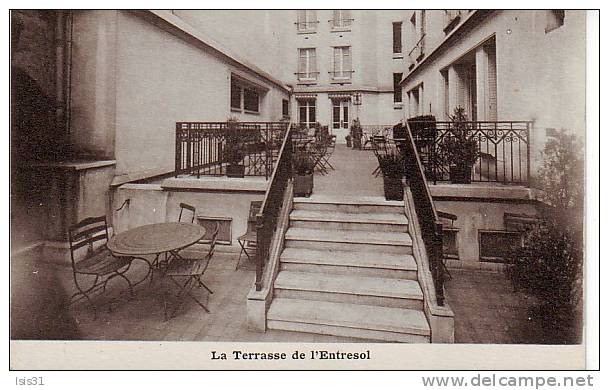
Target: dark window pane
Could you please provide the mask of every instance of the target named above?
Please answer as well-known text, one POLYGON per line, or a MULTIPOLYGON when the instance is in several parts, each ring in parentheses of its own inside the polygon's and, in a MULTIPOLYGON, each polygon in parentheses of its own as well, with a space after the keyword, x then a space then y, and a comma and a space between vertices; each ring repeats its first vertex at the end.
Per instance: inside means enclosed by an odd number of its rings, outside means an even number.
POLYGON ((259 110, 259 95, 257 91, 250 89, 244 89, 244 109, 250 111, 258 112, 259 110))
POLYGON ((241 89, 237 83, 233 80, 231 80, 231 94, 230 98, 231 102, 231 108, 235 108, 240 109, 241 107, 241 89))
POLYGON ((393 52, 396 53, 401 53, 402 51, 402 23, 400 22, 394 22, 393 25, 393 52))
POLYGON ((402 78, 402 73, 394 73, 393 76, 394 99, 395 104, 396 103, 401 103, 402 101, 402 89, 400 85, 399 84, 402 78))
POLYGON ((480 259, 484 261, 499 262, 504 262, 507 254, 513 247, 521 245, 522 236, 520 232, 510 232, 507 231, 503 232, 480 232, 479 240, 480 250, 480 259))
POLYGON ((284 99, 282 101, 282 115, 285 117, 289 116, 289 101, 284 99))
POLYGON ((315 106, 310 106, 309 109, 309 123, 315 123, 316 121, 316 110, 315 106))

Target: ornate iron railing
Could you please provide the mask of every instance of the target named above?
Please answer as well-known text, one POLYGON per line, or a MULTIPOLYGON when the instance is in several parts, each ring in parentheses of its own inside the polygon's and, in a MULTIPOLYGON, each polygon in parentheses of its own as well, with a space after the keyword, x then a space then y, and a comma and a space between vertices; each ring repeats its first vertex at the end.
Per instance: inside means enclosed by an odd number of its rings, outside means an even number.
MULTIPOLYGON (((470 121, 459 125, 467 129, 466 136, 474 140, 477 144, 480 155, 474 165, 471 177, 472 182, 498 182, 506 184, 529 185, 530 171, 530 157, 529 136, 534 122, 528 121, 470 121)), ((455 123, 451 122, 416 121, 408 120, 422 162, 427 179, 434 182, 450 180, 450 167, 442 159, 440 145, 447 139, 455 136, 455 123)))
POLYGON ((287 130, 283 139, 276 164, 260 210, 256 217, 257 221, 256 232, 257 232, 256 257, 256 279, 255 284, 257 292, 262 289, 262 278, 265 267, 269 260, 270 250, 273 236, 277 226, 277 220, 282 206, 284 193, 292 176, 292 126, 290 125, 287 130))
POLYGON ((268 179, 272 172, 278 155, 280 146, 288 126, 288 122, 176 122, 175 161, 175 175, 197 175, 197 177, 204 175, 220 176, 226 174, 226 168, 228 161, 227 146, 232 140, 239 139, 239 152, 242 157, 238 163, 245 166, 244 175, 249 176, 263 176, 268 179))
POLYGON ((435 288, 437 303, 440 307, 444 305, 444 274, 445 270, 443 262, 443 241, 442 224, 439 219, 428 185, 420 158, 411 132, 409 126, 406 126, 405 139, 400 143, 400 147, 404 155, 405 173, 406 179, 411 191, 421 231, 422 238, 424 243, 435 288))

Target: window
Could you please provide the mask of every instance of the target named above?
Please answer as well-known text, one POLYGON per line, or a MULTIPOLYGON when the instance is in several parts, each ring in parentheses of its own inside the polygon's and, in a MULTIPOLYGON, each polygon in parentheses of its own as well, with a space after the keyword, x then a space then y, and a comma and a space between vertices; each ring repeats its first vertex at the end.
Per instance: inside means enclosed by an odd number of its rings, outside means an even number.
POLYGON ((289 100, 285 99, 282 99, 282 115, 284 118, 288 118, 290 116, 289 113, 289 100))
POLYGON ((244 109, 247 111, 255 112, 259 112, 259 96, 258 92, 252 89, 246 88, 244 90, 244 109))
POLYGON ((458 229, 454 228, 447 227, 443 227, 442 231, 443 243, 443 254, 445 258, 458 259, 459 255, 458 254, 458 239, 457 241, 458 233, 458 229))
POLYGON ((402 73, 393 73, 393 85, 394 103, 402 103, 402 89, 400 85, 400 82, 402 78, 402 73))
POLYGON ((500 263, 505 262, 507 256, 512 248, 522 245, 522 233, 518 232, 504 231, 479 231, 479 255, 481 261, 498 262, 500 263))
POLYGON ((297 21, 296 23, 298 32, 313 32, 316 30, 318 22, 316 12, 316 10, 297 10, 297 21))
POLYGON ((298 100, 299 110, 299 123, 309 127, 316 122, 316 103, 315 99, 308 99, 304 100, 298 100))
POLYGON ((230 105, 232 111, 256 113, 260 113, 260 90, 253 86, 249 83, 244 81, 237 77, 231 76, 230 105))
POLYGON ((333 71, 329 73, 331 73, 333 79, 351 79, 352 69, 351 52, 351 48, 348 46, 342 46, 340 47, 333 47, 333 71))
POLYGON ((241 108, 241 87, 234 78, 231 78, 231 91, 230 100, 231 108, 240 110, 241 108))
POLYGON ((445 120, 450 120, 451 111, 450 110, 450 96, 449 81, 448 70, 443 70, 439 73, 441 73, 441 77, 443 93, 443 111, 445 120))
POLYGON ((565 10, 546 10, 546 24, 545 33, 548 33, 558 28, 564 24, 565 10))
POLYGON ((402 22, 394 22, 393 25, 393 53, 396 54, 402 54, 402 22))
POLYGON ((299 49, 299 58, 298 79, 301 81, 315 81, 317 77, 316 50, 313 48, 305 48, 303 49, 299 49))
POLYGON ((352 25, 351 10, 333 10, 333 20, 330 21, 333 29, 343 29, 348 28, 352 25))

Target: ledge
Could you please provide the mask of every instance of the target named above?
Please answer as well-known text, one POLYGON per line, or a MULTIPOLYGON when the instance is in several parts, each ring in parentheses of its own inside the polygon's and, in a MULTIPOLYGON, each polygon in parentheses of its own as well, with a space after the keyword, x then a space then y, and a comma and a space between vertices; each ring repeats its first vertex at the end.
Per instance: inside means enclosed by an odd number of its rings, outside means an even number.
POLYGON ((113 166, 116 164, 116 160, 74 160, 72 161, 50 161, 30 162, 23 164, 27 167, 38 168, 45 168, 59 170, 77 171, 84 170, 113 166))
POLYGON ((539 190, 522 186, 511 186, 491 183, 487 184, 473 184, 429 184, 432 197, 438 200, 458 200, 462 201, 475 200, 498 201, 518 201, 535 202, 540 201, 539 190))
POLYGON ((161 183, 161 187, 165 190, 198 191, 236 192, 260 192, 265 193, 270 182, 261 177, 230 178, 224 177, 214 177, 208 176, 199 178, 194 177, 176 178, 172 178, 166 179, 161 183))

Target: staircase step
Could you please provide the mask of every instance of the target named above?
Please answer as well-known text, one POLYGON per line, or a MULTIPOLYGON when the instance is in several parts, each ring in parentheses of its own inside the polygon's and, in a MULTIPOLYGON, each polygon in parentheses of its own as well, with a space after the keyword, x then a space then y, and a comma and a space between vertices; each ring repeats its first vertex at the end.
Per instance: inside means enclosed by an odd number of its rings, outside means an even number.
POLYGON ((403 214, 397 213, 349 213, 337 211, 297 210, 293 210, 290 215, 290 226, 297 227, 335 230, 333 229, 350 230, 383 231, 408 232, 408 220, 403 214))
POLYGON ((330 251, 296 248, 285 248, 281 255, 280 262, 280 270, 345 275, 393 278, 417 280, 417 265, 412 255, 405 255, 374 252, 334 251, 330 251))
POLYGON ((409 309, 381 307, 343 303, 304 300, 284 298, 275 298, 271 304, 267 316, 267 326, 271 329, 276 329, 369 339, 391 342, 413 342, 428 343, 430 335, 429 325, 422 311, 409 309))
POLYGON ((294 210, 325 211, 334 211, 350 213, 387 213, 404 214, 404 206, 403 202, 395 201, 387 201, 382 197, 358 197, 354 198, 346 197, 327 197, 319 195, 314 195, 308 198, 294 198, 294 210))
POLYGON ((410 235, 405 232, 375 232, 351 230, 332 230, 297 228, 291 227, 286 231, 285 240, 286 247, 292 247, 323 250, 345 250, 407 254, 412 254, 412 241, 410 235))
POLYGON ((274 286, 274 296, 281 298, 308 299, 306 300, 337 302, 388 307, 393 307, 423 310, 423 295, 418 281, 369 277, 338 275, 327 275, 316 273, 282 271, 277 274, 274 286))

